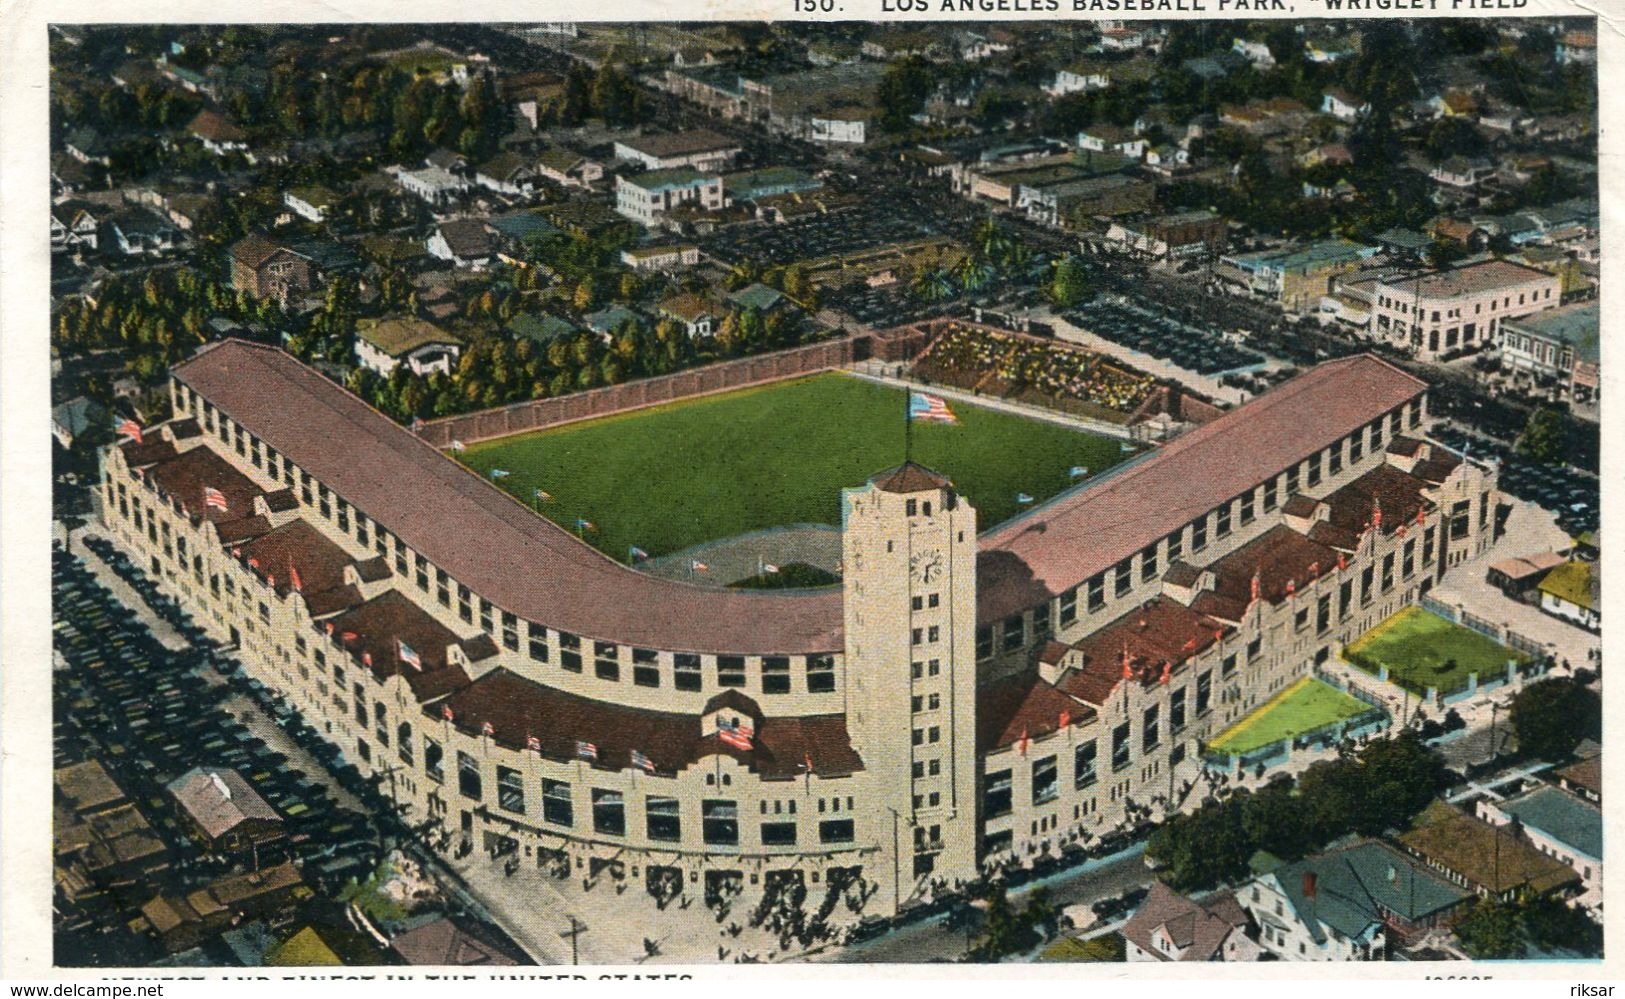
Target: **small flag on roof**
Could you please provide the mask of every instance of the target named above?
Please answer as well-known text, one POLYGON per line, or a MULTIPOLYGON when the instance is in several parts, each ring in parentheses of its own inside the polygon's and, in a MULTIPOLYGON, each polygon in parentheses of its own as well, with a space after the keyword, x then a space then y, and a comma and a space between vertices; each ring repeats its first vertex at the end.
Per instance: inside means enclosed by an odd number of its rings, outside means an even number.
POLYGON ((646 560, 650 557, 648 552, 634 545, 629 547, 629 558, 633 561, 641 561, 646 560))
POLYGON ((205 506, 224 511, 228 509, 228 502, 223 492, 211 486, 204 486, 203 495, 205 506))
POLYGON ((450 444, 450 448, 453 452, 460 453, 466 451, 466 445, 459 440, 453 439, 450 444))
POLYGON ((577 517, 575 521, 576 528, 581 531, 596 531, 596 527, 594 523, 584 518, 577 517))
POLYGON ((942 397, 919 392, 911 393, 908 416, 911 421, 935 422, 949 424, 957 424, 957 418, 942 397))
POLYGON ((735 719, 728 722, 719 721, 718 730, 719 739, 724 743, 736 749, 749 750, 753 748, 752 738, 754 733, 751 727, 735 719))
POLYGON ((482 723, 481 730, 483 736, 489 737, 494 736, 495 732, 494 727, 491 722, 487 720, 482 723))
POLYGON ((298 592, 303 592, 303 586, 302 579, 296 567, 289 558, 289 573, 293 589, 298 592))
POLYGON ((552 495, 539 487, 533 490, 533 496, 537 502, 547 502, 553 499, 552 495))
POLYGON ((449 704, 443 704, 442 709, 442 717, 447 721, 455 721, 455 715, 453 710, 449 704))
POLYGON ((542 748, 541 740, 537 737, 527 733, 526 742, 527 749, 540 753, 542 748))
POLYGON ((421 657, 409 644, 397 638, 397 651, 399 659, 420 672, 423 668, 421 657))
POLYGON ((576 740, 576 757, 596 761, 598 757, 598 751, 595 744, 588 742, 576 740))
POLYGON ((132 419, 124 419, 116 425, 115 432, 120 436, 128 438, 139 444, 143 443, 141 426, 132 419))
POLYGON ((651 759, 641 752, 635 749, 630 752, 631 766, 649 773, 653 773, 655 769, 654 763, 651 759))
POLYGON ((1024 505, 1033 503, 1035 501, 1033 496, 1024 492, 1019 492, 1016 498, 1018 503, 1024 505))
POLYGON ((492 468, 488 474, 492 480, 498 480, 511 475, 511 471, 501 468, 492 468))
POLYGON ((1069 478, 1076 479, 1085 477, 1090 473, 1087 467, 1074 465, 1069 470, 1069 478))
POLYGON ((698 560, 691 560, 691 570, 697 572, 709 572, 709 565, 698 560))

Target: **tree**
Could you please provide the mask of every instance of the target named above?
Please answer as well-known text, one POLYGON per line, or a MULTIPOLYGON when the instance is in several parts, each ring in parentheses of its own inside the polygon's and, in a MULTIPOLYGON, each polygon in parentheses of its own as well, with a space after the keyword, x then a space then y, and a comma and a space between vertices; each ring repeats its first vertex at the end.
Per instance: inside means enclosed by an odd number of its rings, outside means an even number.
POLYGON ((1002 884, 995 887, 989 898, 987 910, 983 925, 983 940, 978 950, 985 959, 996 960, 1021 949, 1026 935, 1026 927, 1010 905, 1005 888, 1002 884))
POLYGON ((1469 955, 1476 959, 1505 959, 1519 956, 1524 950, 1517 910, 1513 905, 1484 898, 1475 901, 1470 910, 1455 926, 1456 935, 1469 955))
POLYGON ((1050 288, 1050 298, 1055 304, 1064 308, 1074 307, 1091 296, 1092 290, 1089 272, 1083 262, 1074 254, 1069 254, 1058 263, 1050 288))
POLYGON ((933 69, 922 57, 911 56, 888 66, 878 85, 875 98, 879 111, 879 125, 883 131, 892 132, 902 131, 910 125, 912 116, 920 110, 934 83, 933 69))
POLYGON ((1525 901, 1521 907, 1521 923, 1524 935, 1530 944, 1543 951, 1565 951, 1577 953, 1582 957, 1593 958, 1602 957, 1603 939, 1603 928, 1579 909, 1568 904, 1562 899, 1550 896, 1540 896, 1525 901))
POLYGON ((1566 456, 1567 420, 1561 412, 1549 406, 1542 406, 1535 409, 1529 416, 1523 433, 1516 444, 1518 453, 1533 460, 1548 464, 1562 464, 1566 456))
POLYGON ((1583 738, 1601 739, 1602 708, 1600 695, 1571 678, 1564 677, 1545 680, 1527 686, 1514 697, 1510 711, 1511 722, 1521 753, 1541 760, 1556 761, 1569 756, 1583 738))
POLYGON ((1288 786, 1270 785, 1245 798, 1242 807, 1242 829, 1258 847, 1285 859, 1296 860, 1309 852, 1316 846, 1304 807, 1288 786))

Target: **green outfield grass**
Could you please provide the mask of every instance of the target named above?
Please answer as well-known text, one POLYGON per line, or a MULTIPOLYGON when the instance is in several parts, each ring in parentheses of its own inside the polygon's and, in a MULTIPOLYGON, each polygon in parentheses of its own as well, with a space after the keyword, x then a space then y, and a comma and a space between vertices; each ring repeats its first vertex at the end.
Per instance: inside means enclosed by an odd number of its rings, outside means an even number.
POLYGON ((1208 749, 1222 755, 1244 755, 1282 740, 1354 717, 1371 710, 1372 706, 1351 696, 1316 678, 1304 677, 1283 690, 1210 742, 1208 749))
POLYGON ((1343 658, 1374 675, 1386 664, 1391 680, 1414 692, 1423 693, 1431 687, 1445 693, 1465 686, 1469 673, 1478 672, 1481 680, 1504 674, 1508 658, 1522 660, 1528 657, 1482 634, 1413 605, 1393 615, 1344 650, 1343 658))
MULTIPOLYGON (((796 523, 839 524, 839 491, 902 461, 904 452, 904 391, 846 375, 831 373, 651 408, 472 445, 457 458, 487 477, 494 468, 510 472, 495 483, 530 505, 537 487, 554 497, 538 507, 546 517, 573 531, 577 517, 593 522, 585 540, 623 561, 633 544, 655 556, 752 530, 796 523)), ((1042 502, 1070 486, 1069 469, 1078 464, 1096 474, 1128 457, 1115 439, 951 400, 959 425, 914 424, 913 459, 947 474, 978 511, 979 528, 986 529, 1020 511, 1018 492, 1042 502)))

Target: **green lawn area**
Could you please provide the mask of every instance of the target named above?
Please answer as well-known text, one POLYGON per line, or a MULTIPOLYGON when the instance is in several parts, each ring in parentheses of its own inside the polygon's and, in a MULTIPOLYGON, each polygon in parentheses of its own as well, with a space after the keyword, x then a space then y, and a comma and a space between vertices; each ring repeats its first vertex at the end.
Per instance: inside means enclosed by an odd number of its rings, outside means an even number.
MULTIPOLYGON (((596 526, 585 538, 614 558, 625 560, 632 544, 656 556, 747 531, 795 523, 839 524, 839 491, 904 460, 904 391, 839 373, 828 373, 470 445, 458 458, 484 476, 499 468, 510 472, 495 483, 530 505, 538 487, 553 497, 539 511, 568 530, 582 517, 596 526)), ((1070 486, 1069 469, 1077 464, 1096 474, 1126 458, 1119 440, 952 401, 959 425, 914 424, 913 459, 946 474, 977 509, 979 529, 985 530, 1019 512, 1018 492, 1042 502, 1070 486)))
POLYGON ((1038 960, 1042 962, 1090 963, 1103 962, 1123 962, 1126 958, 1126 945, 1121 933, 1114 932, 1086 940, 1069 937, 1065 937, 1049 945, 1039 955, 1038 960))
POLYGON ((1360 668, 1375 675, 1383 664, 1388 667, 1391 680, 1416 693, 1424 693, 1430 686, 1446 692, 1465 687, 1469 673, 1478 672, 1481 679, 1503 674, 1508 658, 1523 660, 1524 656, 1486 636, 1413 605, 1392 616, 1345 649, 1343 657, 1360 668))
POLYGON ((1371 705, 1357 699, 1316 678, 1304 677, 1286 688, 1222 733, 1209 744, 1209 749, 1221 755, 1243 755, 1281 740, 1353 717, 1372 710, 1371 705))

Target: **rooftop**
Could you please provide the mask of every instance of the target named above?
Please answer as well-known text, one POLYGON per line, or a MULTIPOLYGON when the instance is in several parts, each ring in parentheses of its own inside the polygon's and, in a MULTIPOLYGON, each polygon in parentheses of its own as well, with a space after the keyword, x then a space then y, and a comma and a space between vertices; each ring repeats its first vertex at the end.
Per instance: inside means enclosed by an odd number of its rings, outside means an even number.
POLYGON ((1600 809, 1565 791, 1548 785, 1540 787, 1521 796, 1499 803, 1500 810, 1514 817, 1528 830, 1537 830, 1594 860, 1603 858, 1603 825, 1600 809))
POLYGON ((1576 883, 1579 879, 1572 869, 1543 853, 1505 826, 1493 826, 1441 801, 1429 803, 1412 830, 1398 836, 1399 843, 1408 850, 1496 894, 1522 887, 1544 894, 1576 883))
POLYGON ((617 138, 617 142, 626 147, 655 158, 667 158, 736 149, 740 146, 738 142, 708 129, 697 129, 675 133, 662 133, 617 138))
POLYGON ((246 821, 281 822, 280 816, 236 770, 228 768, 200 768, 187 772, 169 784, 168 789, 188 816, 212 839, 225 835, 246 821))
POLYGON ((1447 271, 1437 272, 1392 286, 1405 293, 1423 298, 1440 299, 1462 297, 1490 291, 1555 280, 1550 274, 1503 260, 1490 260, 1447 271))
POLYGON ((399 358, 429 344, 462 344, 461 338, 426 321, 412 317, 397 317, 358 324, 356 335, 389 356, 399 358))

